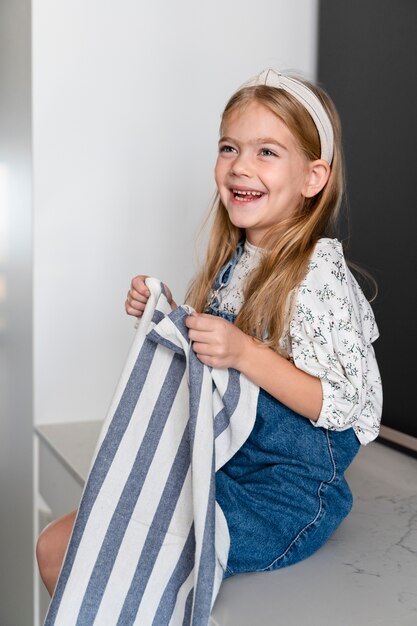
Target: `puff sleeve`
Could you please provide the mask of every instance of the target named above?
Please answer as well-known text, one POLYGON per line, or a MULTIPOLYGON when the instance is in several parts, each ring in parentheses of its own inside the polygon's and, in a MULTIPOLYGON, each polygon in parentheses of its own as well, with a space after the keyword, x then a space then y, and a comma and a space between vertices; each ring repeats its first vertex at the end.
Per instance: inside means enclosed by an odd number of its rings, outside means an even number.
POLYGON ((318 419, 313 425, 333 430, 344 430, 352 426, 361 443, 366 444, 378 435, 382 408, 382 390, 380 376, 372 344, 379 335, 372 309, 346 264, 341 243, 334 239, 320 239, 310 260, 308 272, 298 289, 289 328, 292 359, 297 367, 321 379, 323 394, 323 405, 318 419))

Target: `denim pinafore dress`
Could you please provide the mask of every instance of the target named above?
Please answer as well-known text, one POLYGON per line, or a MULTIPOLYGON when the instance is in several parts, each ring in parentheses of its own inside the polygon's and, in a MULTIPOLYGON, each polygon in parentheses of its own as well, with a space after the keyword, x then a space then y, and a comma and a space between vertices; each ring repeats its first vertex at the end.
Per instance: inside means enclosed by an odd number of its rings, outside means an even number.
MULTIPOLYGON (((275 570, 295 563, 309 556, 324 544, 352 509, 352 494, 343 474, 361 446, 352 428, 342 431, 331 431, 314 425, 306 418, 288 408, 265 391, 260 388, 255 425, 249 437, 240 449, 216 474, 216 498, 227 520, 230 536, 230 549, 225 577, 242 572, 275 570)), ((240 242, 233 257, 220 271, 214 285, 206 312, 234 322, 234 314, 221 311, 221 289, 229 284, 235 267, 243 251, 243 242, 240 242)))

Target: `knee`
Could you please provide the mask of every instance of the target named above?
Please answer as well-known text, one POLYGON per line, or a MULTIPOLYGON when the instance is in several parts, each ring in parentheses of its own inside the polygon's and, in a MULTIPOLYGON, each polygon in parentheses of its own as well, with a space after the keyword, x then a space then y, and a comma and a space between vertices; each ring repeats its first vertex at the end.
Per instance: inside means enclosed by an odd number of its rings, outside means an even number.
POLYGON ((39 569, 41 573, 47 569, 51 562, 53 555, 51 549, 51 537, 50 526, 47 526, 41 533, 37 541, 36 546, 36 557, 38 564, 39 569))
POLYGON ((66 550, 72 529, 75 517, 75 512, 72 513, 49 524, 41 533, 38 539, 36 547, 36 554, 40 575, 51 596, 52 594, 59 574, 66 550))
POLYGON ((41 578, 47 588, 51 596, 52 594, 59 571, 60 565, 58 561, 58 556, 54 548, 54 529, 49 524, 42 532, 37 540, 36 549, 36 557, 41 578))

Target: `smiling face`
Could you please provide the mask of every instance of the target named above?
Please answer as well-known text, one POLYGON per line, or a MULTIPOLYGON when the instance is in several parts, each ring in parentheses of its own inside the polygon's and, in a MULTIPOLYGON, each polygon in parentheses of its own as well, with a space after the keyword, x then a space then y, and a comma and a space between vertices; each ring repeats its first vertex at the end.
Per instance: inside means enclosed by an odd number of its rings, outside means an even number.
POLYGON ((309 161, 301 151, 294 136, 280 118, 262 104, 254 100, 242 108, 234 110, 227 118, 222 127, 222 136, 219 142, 219 152, 215 169, 215 179, 221 199, 228 213, 229 218, 234 225, 245 230, 248 241, 255 245, 259 245, 263 237, 271 227, 294 214, 306 196, 310 196, 311 180, 314 163, 309 161))

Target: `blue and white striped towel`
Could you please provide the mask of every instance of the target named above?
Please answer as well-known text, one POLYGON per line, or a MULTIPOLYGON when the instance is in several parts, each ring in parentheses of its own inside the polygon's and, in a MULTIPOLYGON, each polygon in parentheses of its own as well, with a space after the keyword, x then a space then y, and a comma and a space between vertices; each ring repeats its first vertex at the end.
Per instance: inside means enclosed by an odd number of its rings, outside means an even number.
POLYGON ((190 346, 185 320, 192 310, 185 305, 172 312, 160 280, 146 279, 151 293, 103 428, 83 494, 72 536, 44 626, 180 626, 206 626, 223 577, 229 549, 229 536, 225 518, 215 499, 215 471, 227 462, 246 440, 255 422, 258 388, 234 369, 209 369, 199 361, 190 346))

